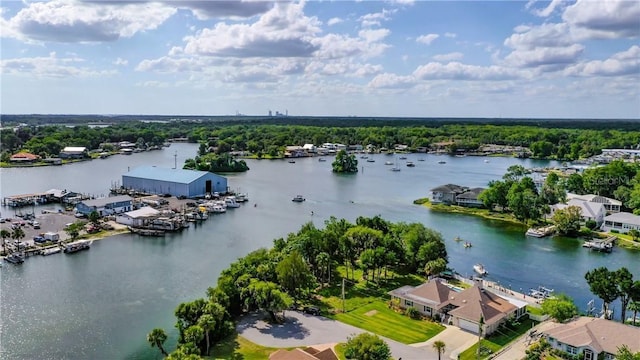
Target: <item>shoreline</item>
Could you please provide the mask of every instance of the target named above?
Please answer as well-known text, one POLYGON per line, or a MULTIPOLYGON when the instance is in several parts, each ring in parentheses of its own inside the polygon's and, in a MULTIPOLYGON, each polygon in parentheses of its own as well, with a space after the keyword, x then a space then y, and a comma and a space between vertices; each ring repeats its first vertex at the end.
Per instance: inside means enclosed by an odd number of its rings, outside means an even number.
POLYGON ((431 203, 428 198, 422 198, 420 199, 416 199, 413 203, 427 208, 433 211, 445 213, 469 215, 483 218, 489 220, 494 220, 501 221, 521 226, 525 228, 528 226, 507 214, 491 212, 485 209, 471 208, 453 205, 435 204, 431 203), (479 211, 486 212, 486 214, 481 212, 479 211))

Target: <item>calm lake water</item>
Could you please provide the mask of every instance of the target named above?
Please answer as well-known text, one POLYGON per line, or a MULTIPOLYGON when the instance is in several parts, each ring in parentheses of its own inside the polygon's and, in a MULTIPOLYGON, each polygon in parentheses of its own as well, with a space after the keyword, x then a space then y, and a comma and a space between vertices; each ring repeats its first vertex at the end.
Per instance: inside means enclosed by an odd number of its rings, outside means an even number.
MULTIPOLYGON (((232 189, 250 193, 250 202, 182 232, 161 238, 143 238, 127 234, 92 243, 92 250, 75 254, 31 258, 19 267, 4 263, 0 273, 0 359, 159 359, 159 352, 148 345, 144 337, 152 328, 161 327, 170 333, 169 348, 176 340, 174 309, 181 302, 204 296, 207 287, 214 285, 219 273, 233 261, 258 248, 271 246, 273 240, 298 230, 303 223, 311 221, 319 227, 331 216, 355 221, 356 217, 380 215, 390 221, 420 222, 441 232, 446 240, 451 266, 463 274, 471 274, 473 263, 482 262, 490 273, 489 278, 517 291, 544 285, 572 296, 581 309, 593 298, 583 277, 586 271, 599 266, 615 269, 625 266, 640 279, 639 254, 616 248, 612 254, 595 253, 582 248, 577 240, 557 238, 534 239, 524 237, 524 228, 469 216, 434 213, 423 207, 411 204, 414 199, 427 196, 429 189, 442 184, 453 183, 474 187, 487 185, 488 181, 500 178, 510 165, 521 164, 527 167, 545 166, 550 162, 505 158, 491 158, 489 163, 478 157, 455 157, 411 154, 407 157, 417 165, 394 173, 383 162, 395 160, 393 156, 375 155, 373 164, 359 158, 361 172, 354 175, 336 175, 331 172, 331 159, 322 163, 314 159, 297 159, 295 165, 283 160, 247 161, 251 169, 248 173, 230 175, 228 183, 232 189), (472 242, 474 247, 468 249, 452 240, 457 236, 472 242), (308 200, 298 204, 290 201, 298 193, 308 200), (445 159, 447 164, 437 164, 439 159, 445 159)), ((60 167, 1 169, 0 196, 44 191, 54 187, 96 195, 107 194, 111 184, 121 182, 121 175, 137 165, 173 166, 176 152, 179 165, 196 154, 197 146, 192 144, 175 144, 164 150, 98 160, 60 167)), ((2 209, 3 216, 10 216, 14 210, 2 209)))

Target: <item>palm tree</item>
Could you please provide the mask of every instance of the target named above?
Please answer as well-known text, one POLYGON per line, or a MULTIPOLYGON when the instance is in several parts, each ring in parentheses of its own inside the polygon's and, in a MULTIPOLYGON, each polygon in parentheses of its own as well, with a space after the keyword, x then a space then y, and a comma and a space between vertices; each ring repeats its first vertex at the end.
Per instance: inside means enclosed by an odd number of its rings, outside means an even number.
POLYGON ((441 354, 443 354, 446 350, 446 345, 443 341, 437 340, 439 341, 435 341, 432 345, 433 349, 437 351, 438 355, 438 360, 441 360, 441 354))
POLYGON ((205 335, 206 341, 206 355, 209 356, 210 350, 210 332, 215 329, 216 323, 216 319, 210 314, 202 314, 198 320, 198 324, 203 330, 205 335))
POLYGON ((164 342, 167 340, 167 336, 165 332, 162 328, 154 328, 147 336, 147 341, 150 343, 151 347, 157 347, 161 351, 163 355, 167 356, 168 354, 164 348, 163 347, 164 342))
POLYGON ((635 326, 636 324, 637 313, 640 311, 640 301, 631 301, 628 305, 627 309, 633 312, 632 325, 635 326))
POLYGON ((331 260, 329 254, 325 252, 322 252, 316 256, 316 262, 320 268, 321 276, 321 282, 324 286, 325 273, 329 273, 329 277, 330 275, 330 262, 331 260))
POLYGON ((11 232, 5 229, 1 229, 3 230, 0 230, 0 237, 2 240, 2 254, 4 254, 6 250, 5 247, 5 243, 7 238, 11 238, 11 232))
MULTIPOLYGON (((19 245, 21 240, 25 237, 25 234, 22 228, 18 227, 13 230, 11 234, 11 238, 18 241, 18 243, 19 245)), ((20 250, 20 246, 18 245, 18 250, 20 250)))
POLYGON ((483 328, 485 322, 483 316, 481 315, 479 323, 478 336, 478 341, 477 358, 478 360, 481 358, 481 354, 482 344, 481 344, 483 328))

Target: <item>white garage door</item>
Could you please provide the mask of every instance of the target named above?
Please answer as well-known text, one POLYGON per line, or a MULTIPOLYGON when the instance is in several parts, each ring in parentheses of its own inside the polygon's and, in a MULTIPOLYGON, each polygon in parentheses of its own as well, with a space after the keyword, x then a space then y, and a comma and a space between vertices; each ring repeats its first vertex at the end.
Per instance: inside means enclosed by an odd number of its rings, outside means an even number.
POLYGON ((476 323, 462 319, 458 319, 458 326, 462 329, 469 331, 475 334, 479 333, 478 332, 479 325, 476 323))

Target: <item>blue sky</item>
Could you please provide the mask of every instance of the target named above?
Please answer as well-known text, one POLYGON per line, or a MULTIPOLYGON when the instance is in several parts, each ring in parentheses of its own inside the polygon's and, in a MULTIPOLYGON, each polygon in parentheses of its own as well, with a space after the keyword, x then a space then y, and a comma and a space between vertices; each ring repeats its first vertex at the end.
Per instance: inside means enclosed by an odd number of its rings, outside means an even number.
POLYGON ((6 1, 0 2, 1 54, 1 113, 226 115, 230 114, 265 115, 271 110, 297 115, 362 116, 569 118, 640 118, 640 2, 615 0, 541 1, 308 1, 304 2, 230 1, 98 1, 94 0, 6 1))

